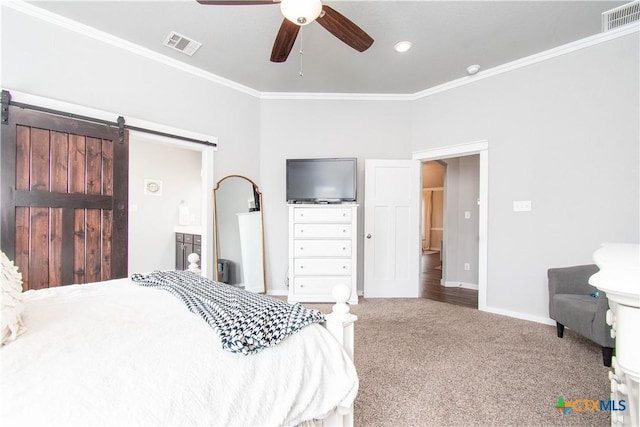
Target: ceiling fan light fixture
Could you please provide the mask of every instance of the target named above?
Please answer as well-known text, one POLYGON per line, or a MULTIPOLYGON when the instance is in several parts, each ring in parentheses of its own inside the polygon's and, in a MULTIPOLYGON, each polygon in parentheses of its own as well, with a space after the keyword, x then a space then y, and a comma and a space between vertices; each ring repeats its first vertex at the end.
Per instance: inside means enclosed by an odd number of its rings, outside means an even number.
POLYGON ((318 18, 322 11, 322 4, 320 0, 282 0, 280 5, 281 11, 285 18, 294 23, 301 26, 309 24, 318 18))

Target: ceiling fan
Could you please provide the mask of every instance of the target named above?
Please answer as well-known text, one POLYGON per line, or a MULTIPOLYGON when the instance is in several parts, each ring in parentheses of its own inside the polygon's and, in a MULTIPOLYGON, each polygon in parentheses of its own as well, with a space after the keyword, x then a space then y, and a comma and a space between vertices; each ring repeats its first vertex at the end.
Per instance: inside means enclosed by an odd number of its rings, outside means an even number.
POLYGON ((301 26, 307 25, 315 20, 329 32, 349 46, 360 52, 367 50, 372 44, 374 40, 363 30, 347 18, 327 5, 323 5, 320 0, 197 0, 199 4, 208 5, 259 5, 280 3, 281 11, 285 18, 282 23, 275 39, 271 55, 271 62, 285 62, 291 51, 301 26))

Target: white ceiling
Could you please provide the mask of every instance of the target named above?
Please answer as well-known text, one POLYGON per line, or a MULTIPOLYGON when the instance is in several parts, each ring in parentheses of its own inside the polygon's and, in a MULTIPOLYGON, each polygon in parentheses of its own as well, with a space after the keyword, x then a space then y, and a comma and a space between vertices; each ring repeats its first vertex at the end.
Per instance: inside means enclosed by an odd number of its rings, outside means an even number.
POLYGON ((363 54, 351 49, 314 22, 302 28, 289 59, 284 63, 269 62, 272 45, 282 20, 279 5, 223 6, 202 5, 193 0, 167 1, 37 1, 32 4, 261 92, 293 92, 391 94, 412 94, 466 76, 466 67, 476 63, 484 70, 599 33, 601 13, 625 3, 618 1, 371 1, 328 1, 324 2, 350 19, 375 39, 373 46, 363 54), (204 43, 192 58, 161 45, 171 30, 204 43), (400 40, 412 40, 413 48, 405 54, 396 53, 392 47, 400 40), (300 41, 304 52, 300 62, 300 41))

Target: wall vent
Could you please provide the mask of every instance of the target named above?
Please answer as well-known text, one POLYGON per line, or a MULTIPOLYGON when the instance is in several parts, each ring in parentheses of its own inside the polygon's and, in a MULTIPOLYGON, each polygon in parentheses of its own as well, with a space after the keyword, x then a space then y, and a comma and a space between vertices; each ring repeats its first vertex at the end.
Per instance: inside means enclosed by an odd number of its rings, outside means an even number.
POLYGON ((163 44, 166 46, 179 51, 187 55, 192 56, 198 49, 202 44, 186 37, 173 31, 172 31, 165 40, 163 44))
POLYGON ((602 32, 610 30, 633 23, 636 23, 640 21, 640 0, 637 0, 602 13, 602 32))

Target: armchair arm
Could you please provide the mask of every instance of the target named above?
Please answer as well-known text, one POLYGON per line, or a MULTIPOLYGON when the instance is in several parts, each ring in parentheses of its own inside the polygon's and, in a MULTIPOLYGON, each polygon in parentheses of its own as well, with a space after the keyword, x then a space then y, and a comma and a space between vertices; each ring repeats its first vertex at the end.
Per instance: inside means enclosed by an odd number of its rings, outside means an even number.
POLYGON ((596 265, 591 264, 589 265, 583 265, 558 268, 552 268, 548 269, 548 277, 549 295, 551 299, 554 294, 579 294, 584 295, 598 290, 588 283, 589 278, 599 270, 596 265))

